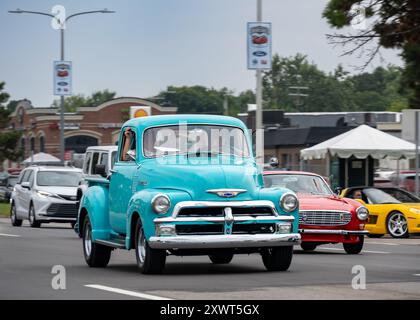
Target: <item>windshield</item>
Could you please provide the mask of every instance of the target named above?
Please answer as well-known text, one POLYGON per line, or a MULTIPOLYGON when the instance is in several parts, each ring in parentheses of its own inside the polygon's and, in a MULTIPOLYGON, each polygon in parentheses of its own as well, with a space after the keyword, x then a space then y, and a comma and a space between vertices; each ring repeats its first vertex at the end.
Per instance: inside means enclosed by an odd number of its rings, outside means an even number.
POLYGON ((156 127, 145 130, 143 141, 143 151, 145 157, 158 157, 168 155, 203 155, 207 156, 212 155, 231 155, 241 157, 249 157, 250 153, 244 133, 240 128, 235 127, 212 125, 175 125, 173 126, 156 127))
POLYGON ((38 172, 37 179, 37 186, 48 186, 69 187, 77 187, 82 179, 82 174, 78 172, 60 171, 42 171, 38 172))
POLYGON ((406 191, 398 189, 388 188, 381 189, 399 201, 403 203, 416 203, 420 202, 420 199, 414 195, 406 191))
POLYGON ((286 174, 270 175, 264 175, 265 187, 281 187, 289 189, 297 193, 309 194, 318 195, 333 195, 332 191, 322 178, 317 176, 309 175, 286 174))
POLYGON ((398 203, 402 203, 399 200, 387 193, 379 189, 371 188, 367 188, 363 190, 363 192, 366 196, 369 204, 377 204, 398 203))

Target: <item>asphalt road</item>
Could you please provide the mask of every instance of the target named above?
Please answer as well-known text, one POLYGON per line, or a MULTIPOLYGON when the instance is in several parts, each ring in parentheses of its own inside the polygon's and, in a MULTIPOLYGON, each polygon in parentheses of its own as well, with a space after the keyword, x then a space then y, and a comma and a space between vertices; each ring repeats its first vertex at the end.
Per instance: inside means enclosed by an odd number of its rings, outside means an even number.
POLYGON ((161 275, 143 275, 136 270, 134 251, 113 250, 110 264, 104 269, 95 269, 87 267, 82 254, 82 242, 70 228, 68 224, 48 224, 39 229, 30 228, 26 222, 21 228, 11 226, 8 219, 0 219, 0 299, 158 299, 162 298, 187 300, 194 299, 390 299, 420 299, 420 237, 400 240, 391 238, 367 239, 363 253, 355 256, 345 254, 340 245, 328 245, 320 247, 313 253, 304 253, 297 246, 291 267, 288 272, 266 272, 259 255, 237 255, 229 265, 212 265, 207 257, 168 257, 165 272, 161 275), (366 289, 354 290, 351 285, 354 275, 351 268, 356 265, 362 265, 366 271, 366 289), (66 275, 66 290, 54 290, 52 284, 55 274, 51 273, 54 265, 61 265, 65 267, 66 275))

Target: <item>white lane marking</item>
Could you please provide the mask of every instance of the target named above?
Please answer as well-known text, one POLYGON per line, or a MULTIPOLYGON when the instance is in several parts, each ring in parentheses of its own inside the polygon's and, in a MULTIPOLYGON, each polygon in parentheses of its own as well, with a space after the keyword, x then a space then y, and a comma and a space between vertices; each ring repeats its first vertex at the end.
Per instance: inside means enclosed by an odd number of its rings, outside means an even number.
MULTIPOLYGON (((389 254, 392 252, 379 251, 363 250, 362 249, 362 253, 367 253, 384 254, 389 254)), ((336 248, 320 248, 320 250, 325 250, 340 251, 344 251, 344 249, 336 248)))
POLYGON ((417 276, 420 277, 420 274, 413 274, 413 276, 417 276))
POLYGON ((9 234, 1 233, 0 232, 0 236, 11 237, 22 237, 19 235, 9 234))
POLYGON ((126 295, 145 299, 152 300, 174 300, 172 299, 158 296, 146 294, 138 292, 120 289, 106 286, 93 284, 85 285, 87 287, 111 292, 126 295))
POLYGON ((364 243, 368 244, 372 244, 383 245, 394 246, 398 246, 402 244, 391 243, 387 242, 372 242, 368 241, 364 243))

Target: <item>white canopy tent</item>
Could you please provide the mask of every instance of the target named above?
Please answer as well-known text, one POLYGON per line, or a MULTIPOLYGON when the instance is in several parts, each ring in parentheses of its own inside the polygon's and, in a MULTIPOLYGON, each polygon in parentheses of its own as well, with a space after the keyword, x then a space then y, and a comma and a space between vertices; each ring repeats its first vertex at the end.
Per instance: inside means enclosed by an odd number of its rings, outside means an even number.
POLYGON ((415 158, 415 144, 399 138, 366 125, 361 125, 356 128, 313 146, 300 151, 301 159, 305 160, 322 159, 327 159, 327 173, 329 176, 329 165, 330 157, 346 158, 346 175, 345 179, 347 187, 347 160, 352 157, 359 159, 368 159, 369 156, 375 159, 382 159, 388 157, 392 159, 411 158, 415 158))
POLYGON ((305 160, 326 158, 328 154, 332 156, 337 156, 341 158, 349 158, 353 156, 359 159, 364 159, 370 156, 375 159, 381 159, 386 157, 390 157, 394 159, 407 158, 415 158, 415 145, 412 143, 366 125, 360 125, 360 126, 309 148, 301 150, 301 158, 305 160))
POLYGON ((22 164, 28 165, 33 164, 59 164, 61 160, 56 157, 46 153, 40 152, 29 157, 22 162, 22 164))

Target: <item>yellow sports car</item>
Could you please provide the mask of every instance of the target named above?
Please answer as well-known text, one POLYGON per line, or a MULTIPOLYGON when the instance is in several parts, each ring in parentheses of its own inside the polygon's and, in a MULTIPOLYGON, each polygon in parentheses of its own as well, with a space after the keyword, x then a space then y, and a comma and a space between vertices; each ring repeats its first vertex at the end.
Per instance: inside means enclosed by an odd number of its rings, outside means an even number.
POLYGON ((369 237, 376 238, 382 237, 386 232, 395 238, 405 238, 414 233, 420 233, 420 199, 412 194, 399 188, 387 187, 362 187, 353 187, 342 190, 340 196, 355 199, 363 203, 369 209, 369 217, 365 227, 370 233, 369 237))

